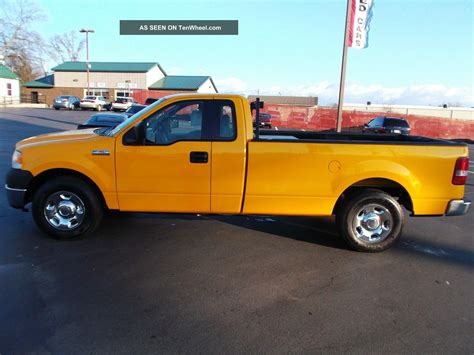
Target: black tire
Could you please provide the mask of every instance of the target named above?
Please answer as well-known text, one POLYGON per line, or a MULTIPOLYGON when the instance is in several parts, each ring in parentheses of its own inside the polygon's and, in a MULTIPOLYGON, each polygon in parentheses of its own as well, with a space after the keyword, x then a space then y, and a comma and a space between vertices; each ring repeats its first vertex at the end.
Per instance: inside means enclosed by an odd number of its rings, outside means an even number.
POLYGON ((59 110, 59 107, 54 107, 55 110, 59 110))
POLYGON ((32 204, 32 211, 33 217, 38 227, 44 232, 57 239, 72 239, 92 233, 99 225, 102 219, 104 212, 104 207, 95 189, 83 180, 79 178, 71 176, 61 176, 52 179, 39 187, 33 197, 32 204), (59 192, 68 192, 73 194, 78 197, 84 206, 81 223, 69 230, 60 230, 48 222, 45 211, 48 200, 52 195, 59 192))
POLYGON ((350 248, 358 251, 369 252, 380 252, 389 248, 397 242, 401 235, 403 229, 404 219, 403 211, 400 205, 393 197, 382 191, 374 189, 366 189, 349 194, 344 200, 336 213, 336 221, 339 232, 350 248), (375 226, 380 225, 373 235, 366 236, 372 233, 371 229, 375 226), (365 226, 358 226, 358 224, 365 224, 365 226), (372 221, 374 225, 368 226, 372 221), (370 213, 371 209, 375 212, 370 213), (380 231, 379 235, 376 231, 380 231))

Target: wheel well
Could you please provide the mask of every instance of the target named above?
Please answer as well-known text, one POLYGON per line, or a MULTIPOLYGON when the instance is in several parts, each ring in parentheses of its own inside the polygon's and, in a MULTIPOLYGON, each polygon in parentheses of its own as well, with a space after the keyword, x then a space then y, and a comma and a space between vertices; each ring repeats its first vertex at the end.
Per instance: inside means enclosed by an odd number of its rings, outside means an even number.
POLYGON ((72 176, 78 178, 82 180, 93 188, 96 192, 105 208, 107 207, 104 197, 101 191, 95 183, 90 178, 83 174, 74 170, 68 169, 52 169, 43 172, 35 176, 28 186, 25 201, 27 202, 31 202, 35 193, 40 186, 50 179, 61 176, 72 176))
POLYGON ((372 178, 359 181, 350 186, 341 194, 336 203, 333 209, 333 213, 334 215, 344 201, 345 198, 350 195, 361 190, 370 188, 380 190, 384 192, 397 199, 399 203, 409 211, 413 213, 413 206, 411 198, 407 190, 401 185, 395 181, 383 178, 372 178))

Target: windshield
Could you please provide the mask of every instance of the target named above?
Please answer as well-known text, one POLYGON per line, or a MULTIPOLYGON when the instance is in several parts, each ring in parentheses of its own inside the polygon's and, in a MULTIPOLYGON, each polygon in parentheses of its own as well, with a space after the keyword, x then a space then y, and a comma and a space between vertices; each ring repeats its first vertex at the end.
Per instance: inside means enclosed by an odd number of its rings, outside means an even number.
POLYGON ((109 132, 106 134, 112 136, 118 133, 134 121, 139 117, 145 114, 159 105, 163 102, 167 100, 167 99, 168 98, 164 97, 150 105, 136 113, 127 119, 119 125, 109 132))
POLYGON ((134 105, 130 106, 125 112, 128 113, 136 113, 147 107, 148 106, 140 105, 134 105))

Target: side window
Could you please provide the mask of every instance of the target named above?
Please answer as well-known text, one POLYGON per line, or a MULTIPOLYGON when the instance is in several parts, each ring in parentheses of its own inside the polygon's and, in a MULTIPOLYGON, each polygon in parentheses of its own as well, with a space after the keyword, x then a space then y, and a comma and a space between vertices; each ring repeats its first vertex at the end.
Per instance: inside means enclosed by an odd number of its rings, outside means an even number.
POLYGON ((235 113, 233 109, 233 105, 227 104, 221 104, 218 110, 219 114, 219 138, 223 140, 231 140, 235 138, 236 129, 235 124, 235 113))
POLYGON ((213 132, 213 140, 220 141, 231 141, 235 139, 237 134, 236 120, 236 116, 235 109, 233 102, 228 100, 213 100, 213 115, 215 122, 213 132))
POLYGON ((367 125, 370 127, 377 127, 382 126, 383 122, 383 117, 378 117, 374 119, 367 125))
POLYGON ((147 144, 166 145, 179 141, 196 141, 202 139, 203 124, 204 104, 202 101, 185 101, 169 105, 155 113, 146 119, 146 133, 145 135, 147 144))

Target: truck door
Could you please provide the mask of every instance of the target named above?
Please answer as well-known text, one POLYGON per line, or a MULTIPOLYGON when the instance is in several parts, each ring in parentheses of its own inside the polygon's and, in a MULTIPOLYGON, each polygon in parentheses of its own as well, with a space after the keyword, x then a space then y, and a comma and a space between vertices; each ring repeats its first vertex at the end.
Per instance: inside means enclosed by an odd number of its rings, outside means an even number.
POLYGON ((210 212, 211 154, 211 143, 209 133, 210 116, 209 109, 211 101, 201 100, 176 101, 153 113, 145 119, 146 125, 145 141, 143 145, 128 145, 119 139, 116 144, 116 168, 117 190, 120 209, 126 211, 179 212, 210 212))
POLYGON ((242 206, 244 192, 246 161, 246 142, 244 122, 244 113, 241 100, 236 99, 230 100, 213 100, 212 111, 212 150, 211 213, 240 213, 242 206))

